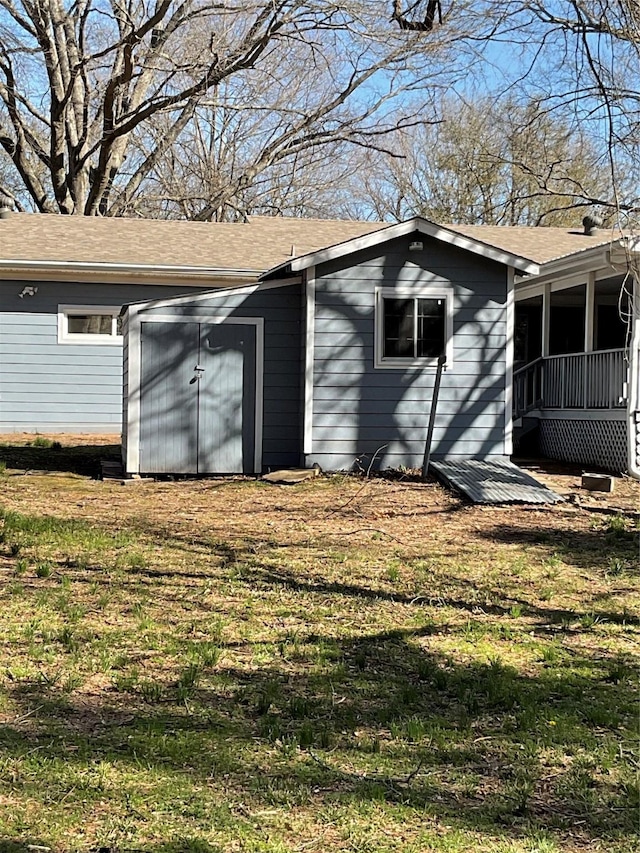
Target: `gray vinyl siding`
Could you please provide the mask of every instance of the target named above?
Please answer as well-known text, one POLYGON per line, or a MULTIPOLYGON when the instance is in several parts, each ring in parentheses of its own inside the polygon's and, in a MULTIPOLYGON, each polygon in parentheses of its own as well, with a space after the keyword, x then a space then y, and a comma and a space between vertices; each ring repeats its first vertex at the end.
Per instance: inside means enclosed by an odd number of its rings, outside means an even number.
POLYGON ((210 294, 194 302, 182 302, 169 306, 141 308, 138 315, 141 321, 152 321, 154 314, 204 317, 240 317, 264 319, 263 423, 262 464, 264 471, 300 465, 302 452, 301 393, 302 352, 301 335, 301 313, 302 295, 299 283, 277 288, 272 287, 247 293, 210 294))
POLYGON ((138 286, 134 285, 12 281, 1 281, 0 289, 0 432, 93 432, 120 433, 122 416, 123 356, 121 344, 102 345, 58 343, 58 305, 94 305, 119 307, 126 303, 142 299, 166 297, 184 293, 189 288, 147 284, 138 286), (18 296, 28 284, 37 289, 33 296, 18 296))
POLYGON ((428 286, 453 289, 453 363, 443 374, 432 446, 432 456, 482 458, 505 455, 507 267, 417 234, 424 247, 422 251, 408 251, 410 236, 319 266, 316 270, 315 297, 313 421, 313 451, 306 456, 307 465, 317 461, 327 470, 351 468, 356 464, 366 468, 375 455, 375 467, 418 467, 422 464, 435 375, 435 368, 374 368, 376 287, 410 289, 428 286))

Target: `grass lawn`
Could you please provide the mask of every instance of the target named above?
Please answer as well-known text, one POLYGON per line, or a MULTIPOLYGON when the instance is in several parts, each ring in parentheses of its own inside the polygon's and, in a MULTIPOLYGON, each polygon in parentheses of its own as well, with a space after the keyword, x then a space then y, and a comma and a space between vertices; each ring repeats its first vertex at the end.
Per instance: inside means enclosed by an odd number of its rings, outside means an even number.
POLYGON ((552 853, 563 851, 636 852, 640 844, 638 769, 640 590, 637 513, 604 514, 576 506, 484 508, 467 506, 435 484, 335 476, 285 488, 243 479, 148 483, 127 488, 43 465, 39 474, 5 470, 0 476, 0 852, 17 853, 35 845, 58 852, 110 850, 185 853, 316 851, 552 853))

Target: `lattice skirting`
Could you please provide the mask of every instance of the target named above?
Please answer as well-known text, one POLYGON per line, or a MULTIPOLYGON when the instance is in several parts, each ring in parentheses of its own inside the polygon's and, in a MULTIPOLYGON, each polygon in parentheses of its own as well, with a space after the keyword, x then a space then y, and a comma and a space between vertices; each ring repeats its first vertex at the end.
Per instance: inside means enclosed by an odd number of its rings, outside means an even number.
POLYGON ((627 421, 599 421, 552 419, 540 419, 539 444, 541 454, 552 459, 602 468, 614 472, 621 472, 627 470, 627 421))

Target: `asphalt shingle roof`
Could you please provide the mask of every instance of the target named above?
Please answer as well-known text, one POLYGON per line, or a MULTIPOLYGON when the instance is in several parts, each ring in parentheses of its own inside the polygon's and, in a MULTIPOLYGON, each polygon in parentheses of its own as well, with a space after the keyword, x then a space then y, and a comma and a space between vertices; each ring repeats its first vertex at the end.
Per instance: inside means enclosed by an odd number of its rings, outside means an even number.
MULTIPOLYGON (((263 272, 287 261, 386 227, 387 223, 269 217, 251 217, 247 223, 217 223, 168 220, 152 220, 13 213, 7 219, 0 219, 0 261, 117 264, 263 272)), ((579 226, 573 229, 540 227, 447 225, 448 230, 541 265, 581 251, 608 244, 615 239, 614 233, 606 230, 597 231, 591 236, 585 236, 579 226)))
POLYGON ((294 256, 308 253, 381 228, 380 223, 265 217, 252 218, 246 223, 219 223, 166 220, 152 220, 15 213, 4 219, 0 219, 0 260, 43 261, 189 267, 224 270, 264 271, 294 256))
POLYGON ((620 234, 607 229, 596 230, 589 236, 585 235, 582 226, 572 228, 548 227, 465 225, 446 225, 449 229, 495 248, 520 256, 541 265, 573 254, 600 246, 606 246, 619 239, 620 234))

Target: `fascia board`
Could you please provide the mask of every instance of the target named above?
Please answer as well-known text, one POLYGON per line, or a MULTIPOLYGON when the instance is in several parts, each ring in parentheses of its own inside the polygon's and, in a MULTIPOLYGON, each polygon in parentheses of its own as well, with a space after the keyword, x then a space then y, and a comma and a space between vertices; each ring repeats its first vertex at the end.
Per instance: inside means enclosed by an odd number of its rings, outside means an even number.
POLYGON ((435 224, 420 218, 415 219, 417 230, 438 240, 513 268, 529 275, 537 275, 540 271, 540 265, 533 261, 522 256, 499 249, 481 241, 465 236, 447 228, 435 224))
POLYGON ((456 232, 425 220, 420 217, 416 217, 407 221, 386 227, 322 250, 298 257, 274 269, 270 272, 287 267, 294 271, 299 272, 311 266, 315 266, 389 241, 398 237, 405 236, 417 231, 433 238, 529 274, 539 274, 540 268, 538 264, 521 256, 498 249, 480 241, 461 235, 456 232))
POLYGON ((213 298, 222 298, 232 295, 249 295, 254 292, 288 286, 300 283, 301 277, 299 276, 282 280, 272 280, 265 282, 249 283, 242 285, 226 288, 212 289, 196 294, 171 297, 165 299, 145 300, 125 304, 120 313, 122 317, 127 311, 132 314, 147 310, 153 310, 166 307, 173 307, 213 298))
POLYGON ((76 280, 83 277, 96 281, 103 280, 153 278, 191 279, 197 282, 202 279, 240 280, 250 278, 257 278, 265 271, 261 269, 246 269, 212 268, 185 266, 63 261, 38 261, 18 259, 0 259, 0 279, 17 278, 21 279, 30 278, 41 280, 76 280))
POLYGON ((597 253, 594 249, 587 255, 580 253, 565 257, 558 261, 554 261, 541 265, 540 271, 537 276, 527 275, 518 275, 515 280, 517 285, 527 286, 540 285, 550 281, 556 281, 578 275, 608 269, 614 271, 611 263, 610 254, 607 246, 599 246, 597 253))
POLYGON ((633 259, 636 263, 640 254, 640 237, 626 237, 615 244, 611 246, 610 255, 610 259, 612 264, 623 266, 633 259))
POLYGON ((403 236, 416 230, 415 219, 407 221, 386 227, 318 251, 295 258, 288 262, 292 271, 298 272, 313 266, 371 247, 398 237, 403 236))

